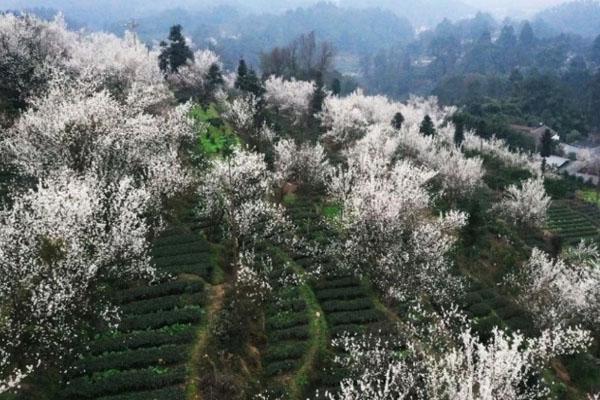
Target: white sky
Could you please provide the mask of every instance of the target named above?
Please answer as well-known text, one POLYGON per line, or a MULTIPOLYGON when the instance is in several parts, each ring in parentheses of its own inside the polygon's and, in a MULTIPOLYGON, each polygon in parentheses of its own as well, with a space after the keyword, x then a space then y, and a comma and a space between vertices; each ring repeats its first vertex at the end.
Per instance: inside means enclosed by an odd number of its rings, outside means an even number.
POLYGON ((548 7, 554 6, 569 1, 567 0, 461 0, 465 3, 477 8, 493 11, 503 14, 507 12, 514 11, 512 12, 519 11, 525 13, 532 13, 548 7))

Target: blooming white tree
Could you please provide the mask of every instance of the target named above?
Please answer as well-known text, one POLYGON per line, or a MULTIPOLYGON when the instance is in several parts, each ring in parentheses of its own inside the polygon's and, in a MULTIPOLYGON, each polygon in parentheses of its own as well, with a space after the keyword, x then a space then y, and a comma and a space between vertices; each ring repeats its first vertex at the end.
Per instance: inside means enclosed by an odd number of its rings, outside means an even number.
POLYGON ((307 143, 300 145, 296 144, 294 140, 290 139, 281 139, 274 147, 274 152, 275 156, 274 167, 280 181, 284 182, 305 183, 311 185, 317 185, 323 182, 328 168, 328 164, 324 148, 318 143, 314 145, 307 143))
POLYGON ((269 200, 274 184, 274 176, 268 169, 263 155, 256 153, 236 148, 230 156, 224 159, 213 160, 202 180, 198 191, 201 200, 200 213, 204 216, 210 218, 216 223, 222 222, 226 231, 226 237, 231 240, 236 253, 247 246, 251 248, 258 241, 267 237, 275 241, 282 239, 279 235, 288 226, 289 222, 282 207, 269 200))
POLYGON ((547 216, 547 211, 550 205, 551 199, 547 195, 545 190, 543 178, 539 177, 537 178, 532 178, 522 182, 521 187, 514 185, 509 186, 506 191, 505 197, 498 206, 498 210, 519 225, 540 227, 545 223, 547 216))
POLYGON ((152 115, 144 112, 144 103, 138 100, 142 94, 134 90, 124 103, 117 101, 106 91, 98 92, 84 82, 76 82, 61 79, 52 83, 47 96, 33 100, 33 107, 25 112, 3 136, 2 147, 9 160, 26 173, 39 178, 62 168, 68 168, 79 173, 90 171, 110 179, 129 175, 145 181, 152 180, 156 183, 151 185, 159 195, 170 196, 186 186, 187 176, 182 169, 180 156, 183 146, 193 139, 192 123, 188 117, 189 105, 180 106, 162 115, 152 115))
POLYGON ((272 76, 264 82, 266 91, 264 97, 269 107, 275 110, 290 114, 295 122, 299 122, 303 116, 307 115, 311 106, 311 101, 317 86, 313 82, 299 81, 293 79, 288 81, 280 77, 272 76))
POLYGON ((597 246, 581 242, 578 247, 570 249, 557 259, 553 259, 539 249, 534 249, 527 263, 515 274, 509 277, 508 283, 519 291, 518 301, 531 310, 537 323, 542 327, 554 326, 561 323, 576 321, 582 321, 594 325, 600 324, 600 255, 597 246))
POLYGON ((154 270, 149 263, 149 226, 144 217, 148 210, 150 195, 145 188, 136 186, 131 178, 107 183, 93 175, 77 176, 66 169, 41 181, 38 187, 15 200, 12 208, 0 211, 0 296, 2 303, 0 342, 5 365, 20 366, 17 360, 36 367, 39 359, 49 363, 65 359, 86 322, 102 320, 109 323, 114 317, 114 311, 99 292, 102 280, 113 278, 154 277, 154 270))
POLYGON ((226 120, 231 124, 235 131, 243 135, 250 135, 254 126, 255 119, 258 108, 258 100, 254 95, 250 94, 249 95, 237 97, 231 101, 226 102, 224 103, 225 111, 223 115, 226 120))
POLYGON ((211 68, 217 68, 219 73, 223 67, 219 57, 213 52, 209 50, 199 50, 194 53, 193 60, 188 60, 186 64, 178 68, 178 70, 167 75, 166 78, 169 85, 177 94, 179 98, 189 99, 194 98, 206 101, 209 97, 213 95, 212 91, 218 90, 218 87, 212 87, 218 82, 212 82, 211 79, 218 79, 218 77, 210 77, 209 75, 211 68))
POLYGON ((152 91, 152 96, 146 97, 155 107, 168 101, 172 97, 168 92, 157 64, 157 53, 148 49, 133 33, 127 32, 122 39, 112 34, 73 32, 68 30, 61 15, 51 21, 45 21, 33 16, 17 16, 9 13, 0 15, 0 61, 3 73, 1 86, 8 90, 1 98, 5 98, 21 109, 30 104, 28 99, 41 96, 54 75, 66 75, 95 85, 98 90, 102 89, 109 90, 114 97, 121 100, 126 98, 134 86, 143 86, 146 92, 152 91))
MULTIPOLYGON (((417 166, 408 161, 393 163, 384 156, 385 151, 375 148, 370 152, 354 153, 348 160, 348 167, 331 168, 328 183, 328 189, 332 198, 340 204, 342 212, 333 222, 340 234, 339 239, 334 240, 329 249, 342 265, 358 274, 368 274, 380 289, 396 299, 401 300, 427 292, 441 299, 447 297, 460 285, 450 272, 451 265, 444 256, 454 243, 454 231, 464 225, 466 217, 463 213, 451 212, 436 219, 429 213, 430 197, 426 185, 437 173, 417 166)), ((381 144, 384 150, 388 146, 381 144)))
POLYGON ((338 356, 337 361, 349 371, 349 376, 341 381, 339 394, 326 394, 330 400, 352 400, 365 398, 381 400, 422 399, 491 400, 497 399, 524 400, 547 398, 548 390, 541 378, 542 371, 554 357, 582 352, 592 343, 589 332, 576 328, 564 328, 560 326, 544 331, 538 338, 527 338, 519 333, 507 334, 495 328, 489 341, 483 343, 472 331, 463 318, 461 326, 448 325, 448 321, 434 322, 426 327, 427 335, 415 325, 405 327, 397 337, 383 337, 372 334, 362 335, 346 335, 334 340, 334 344, 343 350, 342 356, 338 356), (540 379, 537 384, 530 383, 533 377, 540 379))
POLYGON ((514 150, 510 149, 504 140, 493 137, 489 139, 482 138, 477 136, 471 132, 466 132, 463 143, 463 147, 468 150, 479 151, 480 153, 489 154, 499 158, 503 162, 510 166, 526 169, 536 176, 541 174, 541 157, 537 154, 531 154, 518 150, 514 150))

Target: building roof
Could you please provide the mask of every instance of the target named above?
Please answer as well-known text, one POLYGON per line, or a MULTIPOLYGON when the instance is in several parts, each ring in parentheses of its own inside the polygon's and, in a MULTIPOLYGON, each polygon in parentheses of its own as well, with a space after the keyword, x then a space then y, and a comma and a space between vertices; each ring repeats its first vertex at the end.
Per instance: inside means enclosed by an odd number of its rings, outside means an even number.
POLYGON ((550 156, 546 158, 546 161, 547 165, 552 166, 550 167, 560 168, 570 162, 570 160, 569 159, 557 156, 550 156))

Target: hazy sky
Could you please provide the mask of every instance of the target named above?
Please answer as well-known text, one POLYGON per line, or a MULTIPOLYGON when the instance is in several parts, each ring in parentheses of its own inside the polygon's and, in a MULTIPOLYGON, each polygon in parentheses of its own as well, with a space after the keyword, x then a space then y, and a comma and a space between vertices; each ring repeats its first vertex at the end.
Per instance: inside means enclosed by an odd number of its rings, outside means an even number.
POLYGON ((465 3, 477 8, 485 9, 502 13, 508 11, 534 12, 545 8, 557 5, 565 2, 567 0, 461 0, 465 3))

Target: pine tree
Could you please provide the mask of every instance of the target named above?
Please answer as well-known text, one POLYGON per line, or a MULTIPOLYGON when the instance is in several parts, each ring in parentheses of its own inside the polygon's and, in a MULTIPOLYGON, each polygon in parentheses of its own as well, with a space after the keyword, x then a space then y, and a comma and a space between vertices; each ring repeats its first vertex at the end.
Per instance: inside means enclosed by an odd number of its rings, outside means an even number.
POLYGON ((543 134, 541 140, 541 150, 540 152, 542 157, 548 157, 553 153, 555 144, 554 141, 552 132, 548 129, 546 129, 543 134))
POLYGON ((337 78, 336 78, 332 81, 331 88, 333 95, 338 96, 341 94, 341 81, 337 78))
POLYGON ((404 117, 401 112, 397 112, 394 116, 391 122, 391 124, 395 129, 400 130, 402 127, 404 121, 405 121, 404 117))
POLYGON ((464 123, 462 119, 463 118, 457 117, 454 121, 455 126, 454 139, 455 144, 458 146, 462 145, 462 144, 464 140, 464 123))
POLYGON ((519 39, 519 41, 522 46, 529 47, 533 45, 535 41, 535 36, 532 28, 528 21, 526 21, 523 26, 520 32, 519 39))
POLYGON ((161 50, 159 56, 159 68, 165 73, 170 73, 177 72, 180 67, 184 65, 189 61, 193 61, 194 57, 193 53, 187 44, 185 38, 183 37, 181 25, 176 25, 171 27, 168 39, 168 41, 162 41, 160 44, 161 50))
POLYGON ((245 60, 241 59, 238 66, 237 77, 236 81, 234 85, 237 89, 248 92, 253 94, 257 97, 261 97, 263 95, 265 90, 263 86, 261 81, 253 69, 248 67, 245 60))
POLYGON ((420 126, 420 133, 426 136, 434 136, 436 133, 436 131, 431 118, 429 115, 426 115, 423 120, 420 126))
POLYGON ((207 79, 211 85, 215 85, 213 86, 224 84, 224 81, 222 73, 218 64, 217 65, 216 63, 211 65, 208 72, 207 79))
POLYGON ((316 88, 311 101, 311 109, 313 114, 320 113, 318 112, 322 111, 323 103, 326 97, 326 94, 324 90, 324 85, 321 71, 315 74, 315 82, 316 88))
POLYGON ((239 62, 237 72, 237 77, 234 85, 236 89, 244 90, 243 88, 245 85, 248 73, 248 69, 246 63, 244 59, 241 59, 239 62))

